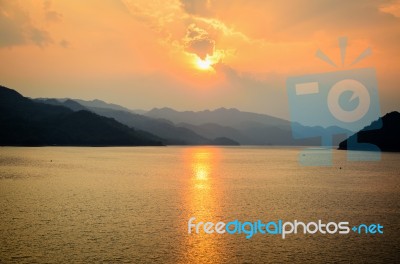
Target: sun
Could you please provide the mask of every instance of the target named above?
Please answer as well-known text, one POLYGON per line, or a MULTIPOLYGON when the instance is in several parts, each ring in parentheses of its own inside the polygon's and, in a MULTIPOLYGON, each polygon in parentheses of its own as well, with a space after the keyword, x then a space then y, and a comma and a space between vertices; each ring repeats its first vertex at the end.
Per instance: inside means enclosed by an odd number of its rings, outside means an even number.
POLYGON ((198 54, 191 54, 193 59, 192 63, 194 64, 194 67, 201 71, 215 73, 215 70, 214 66, 221 62, 224 55, 221 51, 217 50, 218 51, 214 51, 211 55, 207 54, 204 58, 199 56, 198 54))
POLYGON ((208 70, 212 69, 212 62, 208 57, 204 59, 204 60, 200 58, 197 58, 196 63, 197 67, 202 70, 208 70))

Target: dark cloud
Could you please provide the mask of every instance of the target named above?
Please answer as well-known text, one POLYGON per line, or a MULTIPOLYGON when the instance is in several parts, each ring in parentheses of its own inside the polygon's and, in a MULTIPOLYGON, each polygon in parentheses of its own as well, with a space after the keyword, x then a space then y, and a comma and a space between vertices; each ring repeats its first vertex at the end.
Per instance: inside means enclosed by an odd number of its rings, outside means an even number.
POLYGON ((70 42, 64 39, 59 42, 60 46, 62 46, 64 48, 69 48, 70 46, 70 42))
POLYGON ((27 41, 23 33, 23 29, 27 27, 29 19, 28 15, 24 12, 18 12, 18 7, 15 3, 4 1, 0 1, 0 36, 1 34, 0 43, 0 47, 9 46, 23 44, 27 41))
POLYGON ((17 1, 8 1, 0 0, 0 47, 8 47, 22 45, 32 43, 42 47, 52 42, 49 34, 47 31, 34 26, 31 21, 28 13, 19 5, 17 1))
POLYGON ((180 0, 182 8, 189 14, 203 16, 209 16, 211 15, 210 6, 210 0, 180 0))
POLYGON ((60 22, 62 19, 62 14, 53 10, 51 10, 52 2, 49 0, 45 0, 43 6, 46 20, 50 22, 60 22))
POLYGON ((213 40, 207 39, 200 39, 198 40, 194 40, 189 43, 188 47, 188 51, 195 53, 202 59, 205 59, 207 55, 212 55, 214 51, 215 42, 213 40))
POLYGON ((47 11, 45 15, 46 15, 46 20, 52 22, 60 22, 62 19, 62 14, 59 13, 55 11, 47 11))
POLYGON ((197 55, 202 59, 205 59, 207 55, 211 56, 214 52, 215 46, 215 42, 205 30, 196 26, 195 24, 192 24, 188 27, 186 35, 184 39, 187 50, 188 51, 197 55))
POLYGON ((29 36, 32 42, 41 47, 42 47, 52 42, 48 32, 44 30, 41 30, 36 28, 32 28, 29 33, 29 36))

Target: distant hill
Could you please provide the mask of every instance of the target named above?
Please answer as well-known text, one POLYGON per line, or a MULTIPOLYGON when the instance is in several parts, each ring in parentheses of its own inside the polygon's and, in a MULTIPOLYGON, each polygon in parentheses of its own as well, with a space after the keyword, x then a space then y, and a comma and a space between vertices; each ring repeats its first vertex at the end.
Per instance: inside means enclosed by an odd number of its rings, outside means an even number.
POLYGON ((243 144, 249 145, 256 144, 256 140, 247 137, 238 130, 228 126, 225 126, 213 123, 207 123, 200 125, 196 125, 185 123, 178 123, 177 126, 186 128, 191 130, 204 137, 211 138, 226 137, 234 140, 243 144))
POLYGON ((347 139, 339 144, 339 149, 344 150, 348 149, 353 150, 363 150, 362 145, 352 144, 349 146, 348 142, 357 140, 358 143, 369 143, 377 146, 381 151, 385 151, 400 152, 400 142, 399 138, 400 132, 400 112, 391 112, 382 117, 375 122, 381 122, 383 126, 379 129, 372 129, 375 125, 374 123, 364 128, 347 139))
POLYGON ((132 110, 122 106, 116 104, 108 103, 105 102, 101 100, 96 99, 91 101, 78 99, 63 99, 66 100, 72 100, 78 103, 83 106, 87 107, 88 108, 95 108, 110 109, 115 110, 128 112, 133 113, 142 113, 146 111, 141 110, 132 110))
POLYGON ((74 111, 87 110, 88 110, 87 108, 80 104, 70 99, 65 100, 51 99, 44 98, 41 98, 37 99, 32 99, 35 101, 40 103, 44 103, 53 105, 64 106, 74 111))
POLYGON ((118 121, 130 127, 132 127, 146 131, 148 131, 156 135, 165 139, 166 144, 173 145, 199 145, 214 144, 211 140, 205 137, 199 135, 189 129, 175 126, 173 123, 166 120, 150 118, 142 115, 136 114, 130 112, 111 109, 100 108, 96 107, 89 107, 90 110, 97 114, 108 117, 113 118, 118 121))
POLYGON ((130 110, 121 106, 111 104, 98 100, 89 101, 65 99, 39 99, 43 102, 64 106, 75 111, 82 108, 102 116, 111 118, 132 128, 146 131, 164 139, 164 143, 170 145, 284 145, 321 145, 321 137, 332 138, 332 145, 336 146, 353 132, 337 127, 331 127, 325 128, 317 126, 311 127, 303 125, 267 115, 240 111, 236 109, 220 108, 212 111, 206 110, 197 112, 191 111, 180 112, 170 108, 155 108, 143 115, 134 113, 130 110), (291 133, 294 127, 296 134, 291 133))
POLYGON ((99 115, 115 119, 115 120, 132 128, 147 131, 163 139, 163 143, 170 145, 239 145, 239 143, 231 139, 223 141, 215 139, 219 136, 211 137, 206 137, 199 135, 187 128, 176 126, 170 121, 163 119, 155 119, 131 112, 123 110, 116 110, 119 109, 125 109, 124 107, 113 104, 109 104, 98 100, 90 101, 93 103, 86 104, 86 106, 82 106, 78 101, 82 103, 87 101, 79 100, 75 101, 70 99, 61 99, 42 98, 34 100, 54 105, 61 105, 69 108, 75 111, 83 108, 99 115), (113 106, 108 108, 97 107, 93 107, 92 105, 113 106), (93 102, 97 102, 94 105, 93 102))
MULTIPOLYGON (((162 145, 161 139, 149 133, 132 129, 110 118, 103 117, 93 113, 83 110, 73 111, 67 107, 58 105, 53 100, 52 104, 36 102, 23 96, 14 90, 0 86, 0 145, 25 146, 69 145, 80 146, 131 146, 154 145, 162 145)), ((65 102, 71 107, 78 107, 72 102, 65 102)))
POLYGON ((218 137, 214 139, 213 142, 216 145, 220 145, 233 146, 237 146, 241 145, 237 142, 228 138, 224 137, 218 137))
POLYGON ((196 112, 192 111, 186 111, 180 112, 170 108, 154 108, 144 115, 155 118, 164 118, 175 123, 186 123, 196 125, 202 125, 206 123, 213 123, 225 126, 229 126, 234 128, 244 126, 242 125, 255 123, 268 124, 269 126, 284 127, 290 125, 289 121, 267 115, 240 111, 234 108, 226 109, 228 108, 220 108, 212 111, 208 110, 200 111, 196 112))
POLYGON ((294 139, 292 133, 293 126, 296 127, 296 131, 303 131, 305 135, 312 135, 327 136, 334 135, 332 144, 336 146, 349 135, 350 131, 336 127, 327 128, 302 126, 301 124, 293 124, 289 121, 267 115, 248 112, 243 112, 236 109, 231 109, 221 108, 211 111, 207 110, 198 112, 190 111, 180 112, 170 108, 155 108, 145 114, 146 116, 154 118, 163 118, 174 122, 177 126, 181 126, 190 129, 200 135, 208 138, 225 137, 232 139, 243 145, 321 145, 321 138, 317 136, 312 138, 294 139))

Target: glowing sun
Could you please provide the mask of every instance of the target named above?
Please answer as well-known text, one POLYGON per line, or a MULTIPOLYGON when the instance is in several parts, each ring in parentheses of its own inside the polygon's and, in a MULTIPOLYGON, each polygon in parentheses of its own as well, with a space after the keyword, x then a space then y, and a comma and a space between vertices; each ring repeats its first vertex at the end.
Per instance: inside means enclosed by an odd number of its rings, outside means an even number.
POLYGON ((196 64, 199 69, 204 70, 210 70, 212 67, 212 62, 209 58, 205 58, 204 60, 200 58, 197 58, 196 64))

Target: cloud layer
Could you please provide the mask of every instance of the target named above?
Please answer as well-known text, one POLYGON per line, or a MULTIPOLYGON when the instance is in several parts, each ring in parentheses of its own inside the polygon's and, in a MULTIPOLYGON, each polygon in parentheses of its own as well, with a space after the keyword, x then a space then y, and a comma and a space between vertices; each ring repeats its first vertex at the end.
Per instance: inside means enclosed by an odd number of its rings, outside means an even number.
MULTIPOLYGON (((373 67, 377 69, 384 112, 396 108, 400 96, 397 88, 400 65, 394 58, 400 57, 400 1, 382 0, 327 1, 311 0, 304 1, 216 0, 110 0, 98 1, 0 0, 0 56, 9 62, 7 66, 0 66, 0 74, 5 77, 4 82, 16 88, 26 89, 25 93, 32 96, 95 97, 124 104, 133 108, 145 108, 169 106, 181 109, 199 109, 225 106, 260 112, 266 112, 284 117, 287 113, 285 81, 288 76, 337 70, 315 58, 314 54, 320 48, 337 64, 341 65, 337 38, 346 35, 349 40, 346 62, 352 61, 366 48, 371 47, 373 55, 362 61, 358 67, 373 67), (205 72, 198 64, 199 60, 206 61, 213 69, 205 72)), ((346 63, 344 69, 351 68, 346 63)))

